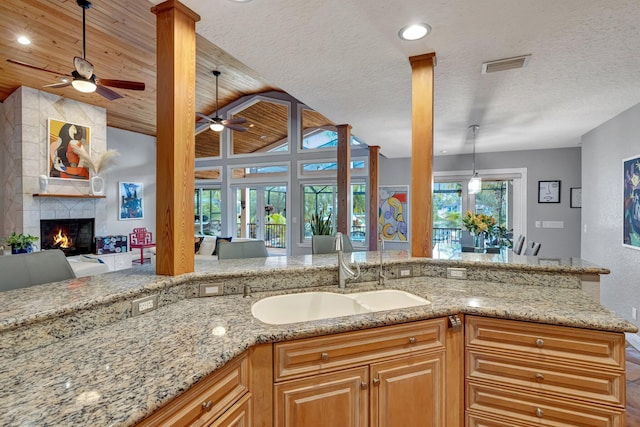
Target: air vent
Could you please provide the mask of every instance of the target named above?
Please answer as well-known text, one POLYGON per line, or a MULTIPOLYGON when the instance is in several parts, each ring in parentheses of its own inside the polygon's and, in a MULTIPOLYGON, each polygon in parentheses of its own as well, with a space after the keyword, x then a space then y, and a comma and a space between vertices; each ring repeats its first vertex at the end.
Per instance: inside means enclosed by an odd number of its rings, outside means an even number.
POLYGON ((484 62, 482 65, 482 74, 486 74, 520 68, 524 68, 527 64, 532 54, 516 57, 508 58, 491 61, 484 62))

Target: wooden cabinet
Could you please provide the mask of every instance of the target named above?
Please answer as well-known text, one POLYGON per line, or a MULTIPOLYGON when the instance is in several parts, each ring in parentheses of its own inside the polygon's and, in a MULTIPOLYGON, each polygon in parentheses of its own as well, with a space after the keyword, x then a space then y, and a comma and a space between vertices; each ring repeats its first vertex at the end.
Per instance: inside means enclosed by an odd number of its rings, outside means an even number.
POLYGON ((338 426, 412 427, 445 426, 446 392, 446 358, 447 319, 436 319, 283 343, 274 345, 275 402, 274 427, 329 427, 338 426))
POLYGON ((467 316, 465 333, 466 351, 466 414, 467 426, 537 425, 542 426, 574 426, 605 427, 624 426, 625 391, 624 334, 584 330, 573 328, 467 316))

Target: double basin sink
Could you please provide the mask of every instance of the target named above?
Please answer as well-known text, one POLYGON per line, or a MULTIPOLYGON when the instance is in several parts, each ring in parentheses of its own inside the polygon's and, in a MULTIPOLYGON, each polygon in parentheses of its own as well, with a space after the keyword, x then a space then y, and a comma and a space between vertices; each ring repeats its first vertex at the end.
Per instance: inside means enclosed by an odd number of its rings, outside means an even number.
POLYGON ((315 320, 403 308, 427 305, 431 302, 423 298, 404 291, 386 289, 381 290, 347 294, 340 294, 329 292, 311 292, 291 294, 268 297, 258 301, 252 306, 252 313, 255 318, 267 324, 284 324, 315 320))

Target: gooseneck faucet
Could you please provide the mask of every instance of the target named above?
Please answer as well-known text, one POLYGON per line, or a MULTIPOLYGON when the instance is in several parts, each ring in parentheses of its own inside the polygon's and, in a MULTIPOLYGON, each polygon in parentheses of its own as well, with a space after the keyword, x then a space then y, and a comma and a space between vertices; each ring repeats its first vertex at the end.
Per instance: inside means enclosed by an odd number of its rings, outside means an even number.
POLYGON ((352 270, 349 266, 344 260, 343 253, 343 248, 342 233, 338 231, 335 235, 335 249, 338 255, 339 283, 339 288, 343 290, 346 286, 346 279, 353 278, 358 278, 360 275, 360 268, 358 263, 356 262, 357 273, 352 270))
POLYGON ((378 285, 380 286, 384 286, 386 277, 384 276, 383 263, 383 259, 384 241, 380 235, 379 237, 379 264, 378 281, 378 285))

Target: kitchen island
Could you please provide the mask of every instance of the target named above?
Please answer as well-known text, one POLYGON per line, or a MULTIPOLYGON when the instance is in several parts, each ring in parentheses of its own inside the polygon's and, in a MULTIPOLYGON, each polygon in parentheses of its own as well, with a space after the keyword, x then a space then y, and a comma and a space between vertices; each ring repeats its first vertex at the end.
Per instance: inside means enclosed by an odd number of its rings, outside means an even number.
MULTIPOLYGON (((133 425, 254 346, 458 315, 469 315, 618 333, 636 331, 635 327, 600 305, 581 290, 582 275, 607 274, 608 270, 575 260, 563 260, 557 265, 541 265, 537 259, 523 259, 519 262, 497 263, 489 259, 457 260, 444 261, 413 258, 402 252, 385 252, 385 288, 403 290, 428 299, 430 305, 282 325, 267 325, 253 318, 250 306, 260 298, 276 294, 313 290, 337 291, 335 256, 327 255, 199 262, 194 273, 174 277, 156 276, 149 265, 88 278, 83 278, 0 294, 2 340, 0 378, 0 425, 133 425), (132 300, 157 294, 159 308, 136 317, 131 316, 132 300), (195 298, 203 285, 222 284, 222 296, 195 298), (466 268, 467 280, 446 279, 447 268, 466 268), (250 297, 243 296, 247 284, 250 288, 250 297)), ((348 284, 345 292, 376 289, 378 252, 352 254, 363 266, 362 282, 348 284)))

